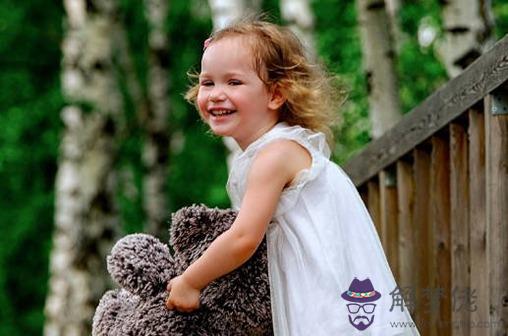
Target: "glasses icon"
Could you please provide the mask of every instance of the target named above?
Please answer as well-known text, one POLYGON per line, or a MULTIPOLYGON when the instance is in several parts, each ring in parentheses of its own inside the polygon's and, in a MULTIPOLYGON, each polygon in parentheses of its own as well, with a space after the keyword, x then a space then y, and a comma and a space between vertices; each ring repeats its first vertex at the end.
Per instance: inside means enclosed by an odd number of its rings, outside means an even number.
POLYGON ((365 313, 370 314, 374 312, 376 305, 377 304, 362 304, 364 305, 356 304, 347 304, 348 311, 352 314, 354 314, 358 313, 361 308, 365 313))

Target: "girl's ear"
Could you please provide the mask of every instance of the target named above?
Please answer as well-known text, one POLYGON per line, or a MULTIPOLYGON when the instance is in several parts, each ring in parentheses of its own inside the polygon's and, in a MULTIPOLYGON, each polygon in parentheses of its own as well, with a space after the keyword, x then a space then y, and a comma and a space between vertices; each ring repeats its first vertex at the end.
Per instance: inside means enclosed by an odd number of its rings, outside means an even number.
POLYGON ((272 110, 277 110, 285 103, 286 99, 282 92, 278 86, 274 86, 271 91, 271 95, 270 100, 268 104, 268 108, 272 110))

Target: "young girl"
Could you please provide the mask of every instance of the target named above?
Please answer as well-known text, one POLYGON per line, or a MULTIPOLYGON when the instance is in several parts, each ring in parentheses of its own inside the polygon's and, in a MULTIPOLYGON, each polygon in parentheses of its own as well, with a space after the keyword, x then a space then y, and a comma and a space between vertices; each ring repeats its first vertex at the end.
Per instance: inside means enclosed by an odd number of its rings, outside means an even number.
POLYGON ((167 308, 189 313, 199 307, 200 291, 215 279, 237 268, 250 258, 266 234, 274 335, 306 336, 311 335, 418 335, 406 308, 400 304, 400 297, 373 224, 354 186, 342 170, 329 160, 330 152, 327 142, 332 140, 329 125, 337 105, 330 78, 317 66, 309 62, 299 41, 289 30, 267 22, 251 21, 237 24, 216 32, 205 43, 198 83, 187 93, 187 98, 196 104, 201 116, 215 134, 232 137, 242 150, 233 163, 227 186, 232 205, 239 213, 232 227, 216 239, 199 259, 168 284, 167 308))

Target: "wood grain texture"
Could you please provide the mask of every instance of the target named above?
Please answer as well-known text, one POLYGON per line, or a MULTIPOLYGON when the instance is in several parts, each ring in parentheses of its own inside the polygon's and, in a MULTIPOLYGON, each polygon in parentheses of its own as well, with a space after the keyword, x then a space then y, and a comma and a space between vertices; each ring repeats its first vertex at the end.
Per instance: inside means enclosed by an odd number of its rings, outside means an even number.
MULTIPOLYGON (((473 109, 468 112, 469 118, 468 138, 469 142, 469 156, 468 160, 470 197, 469 202, 469 220, 470 226, 469 230, 470 262, 470 288, 475 291, 476 299, 475 305, 476 309, 470 313, 470 321, 489 321, 489 290, 488 277, 489 267, 487 255, 487 231, 486 208, 486 183, 485 124, 483 111, 473 109)), ((474 329, 469 333, 474 336, 474 329)))
MULTIPOLYGON (((508 210, 508 115, 492 115, 491 111, 492 105, 492 96, 488 95, 486 99, 485 113, 486 139, 486 159, 487 213, 489 270, 490 310, 490 320, 493 324, 489 330, 491 336, 506 336, 508 332, 508 262, 507 258, 508 252, 508 222, 507 218, 508 210)), ((496 93, 508 97, 508 91, 496 93)))
POLYGON ((383 232, 383 244, 390 267, 395 278, 397 279, 399 274, 398 265, 398 227, 397 204, 397 198, 396 179, 395 172, 393 170, 385 170, 379 173, 380 183, 380 200, 381 222, 381 229, 383 232))
POLYGON ((414 206, 414 228, 413 233, 415 241, 415 264, 414 271, 417 273, 416 278, 416 285, 417 299, 415 313, 415 321, 422 335, 429 335, 430 331, 430 310, 426 298, 428 290, 432 288, 431 275, 432 271, 431 266, 432 249, 431 228, 429 215, 430 211, 430 155, 426 149, 416 148, 414 152, 415 199, 414 206))
POLYGON ((405 116, 395 127, 373 142, 344 165, 345 170, 356 185, 360 185, 389 165, 393 163, 460 115, 508 79, 508 36, 505 36, 489 51, 478 59, 459 76, 451 80, 444 86, 435 92, 422 103, 405 116))
POLYGON ((451 289, 451 255, 450 248, 451 244, 450 237, 450 168, 449 145, 448 135, 444 137, 438 136, 432 137, 431 169, 430 184, 430 220, 432 235, 432 256, 431 260, 432 266, 431 281, 434 294, 433 300, 437 301, 431 310, 431 326, 430 335, 443 336, 447 336, 451 334, 451 325, 447 322, 451 320, 451 301, 450 297, 451 289))
POLYGON ((380 200, 379 183, 377 178, 370 180, 367 184, 368 193, 367 194, 367 206, 368 210, 376 228, 378 234, 382 242, 383 237, 382 236, 380 213, 380 200))
POLYGON ((416 287, 416 272, 414 271, 416 263, 415 256, 416 237, 414 237, 414 204, 415 192, 414 173, 412 163, 405 160, 399 160, 397 163, 397 186, 398 208, 398 220, 399 228, 398 232, 399 270, 398 284, 402 287, 416 287))
MULTIPOLYGON (((450 219, 451 249, 452 253, 451 258, 451 282, 453 288, 468 288, 470 284, 469 236, 469 211, 465 210, 469 208, 469 190, 468 141, 465 127, 457 123, 449 124, 450 144, 450 198, 451 208, 450 219)), ((452 305, 451 316, 451 321, 464 321, 464 324, 452 324, 452 335, 470 336, 469 330, 470 312, 466 309, 458 309, 452 305)))

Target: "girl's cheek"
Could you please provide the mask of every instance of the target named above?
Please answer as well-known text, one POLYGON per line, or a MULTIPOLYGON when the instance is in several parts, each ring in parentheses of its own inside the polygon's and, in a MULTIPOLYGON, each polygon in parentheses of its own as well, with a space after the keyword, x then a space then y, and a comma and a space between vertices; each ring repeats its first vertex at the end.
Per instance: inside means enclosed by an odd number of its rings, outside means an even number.
POLYGON ((206 106, 206 99, 204 99, 198 95, 197 102, 198 107, 199 111, 200 114, 202 118, 206 120, 207 119, 206 106))
POLYGON ((205 109, 206 109, 206 101, 204 95, 200 92, 199 91, 197 98, 197 104, 201 112, 202 111, 205 109))

